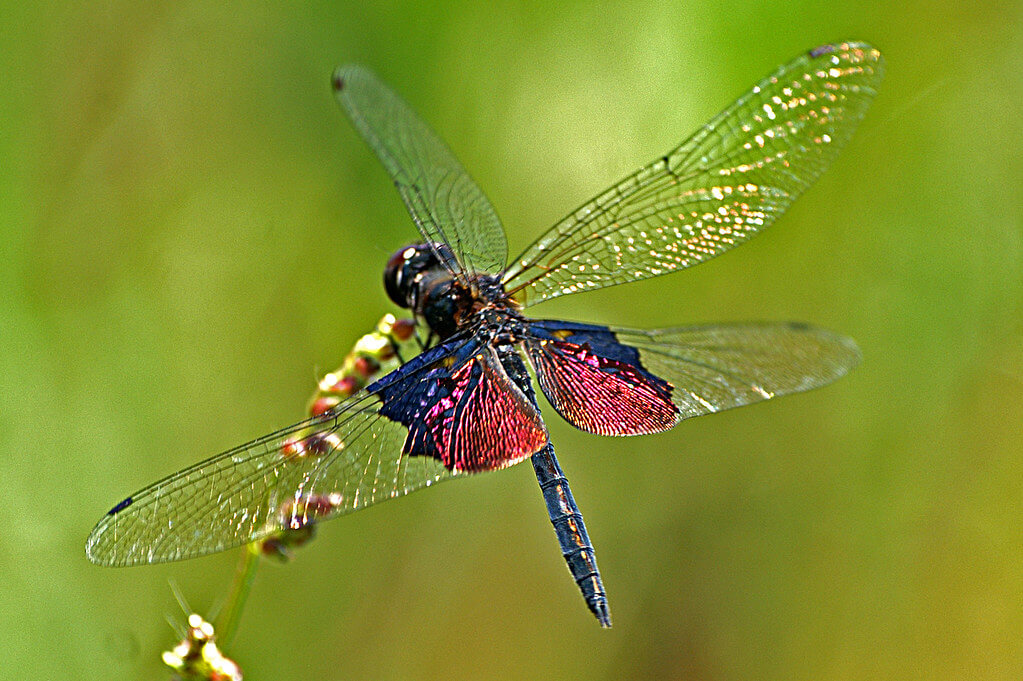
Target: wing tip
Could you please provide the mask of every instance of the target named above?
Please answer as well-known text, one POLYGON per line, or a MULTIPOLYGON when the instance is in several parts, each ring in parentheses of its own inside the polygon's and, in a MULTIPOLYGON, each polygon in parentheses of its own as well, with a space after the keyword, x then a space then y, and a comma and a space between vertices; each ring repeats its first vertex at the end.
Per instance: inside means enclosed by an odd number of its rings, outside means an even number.
POLYGON ((344 90, 348 83, 348 77, 352 68, 352 65, 343 65, 336 68, 332 74, 330 82, 332 90, 335 94, 339 94, 344 90))
POLYGON ((855 340, 848 336, 827 329, 803 322, 792 321, 783 323, 785 327, 794 332, 815 336, 826 341, 845 352, 841 357, 841 361, 836 362, 836 375, 830 380, 836 380, 858 366, 862 361, 862 352, 855 340))
POLYGON ((879 57, 880 53, 878 49, 870 43, 865 41, 851 40, 846 40, 822 44, 807 51, 808 56, 815 58, 828 54, 836 52, 844 52, 855 51, 864 53, 871 57, 879 57))
POLYGON ((353 77, 362 76, 364 77, 373 75, 368 69, 357 64, 351 63, 338 66, 332 73, 330 81, 332 90, 336 96, 349 88, 353 77))
POLYGON ((844 364, 842 372, 839 377, 844 375, 856 368, 861 364, 863 357, 862 352, 858 345, 852 338, 845 336, 838 336, 839 342, 847 352, 847 360, 844 364))
POLYGON ((119 502, 109 510, 89 534, 85 546, 85 555, 91 563, 102 566, 117 566, 127 564, 117 559, 116 555, 101 550, 100 545, 106 532, 117 515, 131 506, 136 501, 132 495, 119 502))
POLYGON ((852 62, 866 65, 879 74, 883 74, 884 64, 884 59, 879 49, 870 43, 863 41, 843 41, 820 45, 806 52, 806 56, 813 60, 826 55, 840 52, 845 53, 852 62))
POLYGON ((117 564, 109 555, 105 555, 100 551, 97 550, 97 545, 101 537, 103 529, 101 526, 97 526, 88 537, 85 546, 85 555, 90 562, 95 565, 107 567, 115 566, 117 564))

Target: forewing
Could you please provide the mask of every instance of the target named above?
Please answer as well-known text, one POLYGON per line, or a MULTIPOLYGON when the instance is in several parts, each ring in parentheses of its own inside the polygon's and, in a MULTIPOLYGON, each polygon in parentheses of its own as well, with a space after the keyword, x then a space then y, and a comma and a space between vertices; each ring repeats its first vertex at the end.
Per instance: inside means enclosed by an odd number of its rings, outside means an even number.
POLYGON ((496 273, 502 271, 506 263, 507 249, 505 235, 497 215, 484 193, 468 174, 444 143, 396 93, 365 68, 350 65, 341 67, 334 74, 333 82, 337 98, 357 130, 377 155, 392 178, 414 221, 427 242, 438 241, 450 246, 459 263, 448 263, 453 273, 496 273))
POLYGON ((672 399, 679 410, 679 420, 724 410, 823 386, 840 378, 859 363, 860 353, 853 340, 826 330, 799 323, 745 323, 644 331, 615 328, 611 329, 620 342, 637 350, 644 369, 666 380, 673 386, 672 399))
POLYGON ((511 264, 503 279, 507 290, 528 305, 564 295, 661 275, 705 261, 745 241, 772 223, 827 168, 863 117, 882 77, 883 64, 880 52, 865 43, 826 45, 803 55, 777 70, 674 150, 611 187, 560 221, 511 264))

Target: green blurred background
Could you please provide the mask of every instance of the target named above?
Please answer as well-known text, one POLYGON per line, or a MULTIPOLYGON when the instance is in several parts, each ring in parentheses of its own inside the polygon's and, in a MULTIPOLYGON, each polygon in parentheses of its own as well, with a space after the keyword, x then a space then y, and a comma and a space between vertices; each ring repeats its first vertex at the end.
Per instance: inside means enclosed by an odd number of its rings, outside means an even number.
POLYGON ((804 320, 856 337, 865 355, 861 368, 824 390, 684 423, 671 434, 615 441, 578 433, 552 416, 550 430, 589 526, 609 593, 615 628, 600 631, 566 572, 529 465, 448 485, 333 522, 291 565, 262 567, 231 653, 252 679, 1018 679, 1023 673, 1023 446, 1018 435, 1023 394, 1021 301, 1023 10, 1020 3, 702 2, 565 3, 138 3, 4 4, 0 125, 0 609, 0 678, 166 679, 158 654, 175 642, 164 616, 182 617, 167 582, 174 579, 197 612, 210 612, 226 595, 238 552, 172 565, 116 570, 89 565, 82 548, 89 529, 115 501, 157 477, 301 417, 314 384, 390 306, 379 283, 383 262, 416 234, 386 175, 352 130, 331 96, 328 77, 339 62, 362 61, 395 86, 450 144, 502 214, 514 253, 577 204, 680 141, 772 69, 819 42, 867 39, 887 55, 888 76, 865 124, 828 174, 759 240, 690 272, 549 303, 536 314, 639 326, 751 319, 804 320))

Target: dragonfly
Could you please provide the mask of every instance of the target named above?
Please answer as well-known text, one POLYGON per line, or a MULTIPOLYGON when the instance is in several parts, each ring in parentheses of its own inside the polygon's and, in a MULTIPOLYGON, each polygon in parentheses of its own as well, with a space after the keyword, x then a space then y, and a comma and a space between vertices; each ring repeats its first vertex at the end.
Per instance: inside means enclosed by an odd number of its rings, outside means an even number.
POLYGON ((876 93, 884 70, 880 52, 864 42, 824 44, 781 66, 674 149, 616 183, 564 217, 515 258, 508 261, 506 235, 491 202, 436 133, 399 96, 365 67, 339 67, 331 80, 338 102, 391 177, 418 231, 419 241, 398 250, 386 264, 383 283, 392 302, 412 312, 426 334, 422 351, 350 397, 305 420, 226 451, 155 482, 118 503, 97 524, 86 542, 87 557, 101 565, 122 566, 183 560, 224 550, 349 513, 444 481, 505 468, 530 458, 567 565, 590 609, 603 626, 611 626, 608 602, 590 538, 541 416, 533 378, 555 413, 580 430, 609 437, 664 432, 686 419, 820 387, 846 374, 861 358, 856 344, 845 336, 804 323, 733 323, 644 330, 529 317, 526 309, 555 298, 672 273, 711 259, 759 234, 822 174, 852 135, 876 93))

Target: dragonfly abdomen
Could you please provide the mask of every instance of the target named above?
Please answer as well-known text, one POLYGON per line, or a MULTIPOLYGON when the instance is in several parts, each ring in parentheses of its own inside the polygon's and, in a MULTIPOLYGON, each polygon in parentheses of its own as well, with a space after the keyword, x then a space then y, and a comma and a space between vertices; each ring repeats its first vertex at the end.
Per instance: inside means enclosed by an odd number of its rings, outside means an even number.
MULTIPOLYGON (((568 482, 557 461, 552 444, 548 441, 531 459, 564 559, 588 606, 603 627, 611 627, 608 602, 596 561, 594 549, 588 535, 581 513, 574 500, 568 482)), ((510 378, 533 405, 537 406, 536 396, 523 359, 512 346, 500 345, 497 349, 502 365, 510 378)))
POLYGON ((582 515, 575 503, 567 480, 562 472, 555 456, 553 446, 549 444, 539 451, 531 459, 564 559, 588 606, 603 627, 611 627, 611 622, 608 601, 596 562, 595 551, 589 539, 582 515))

